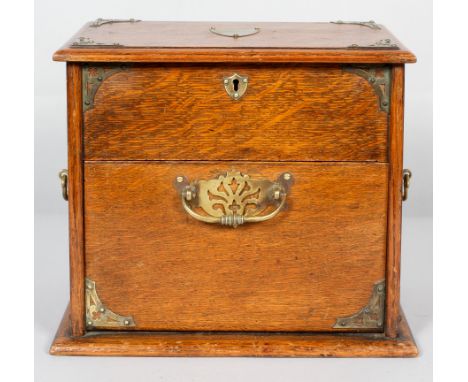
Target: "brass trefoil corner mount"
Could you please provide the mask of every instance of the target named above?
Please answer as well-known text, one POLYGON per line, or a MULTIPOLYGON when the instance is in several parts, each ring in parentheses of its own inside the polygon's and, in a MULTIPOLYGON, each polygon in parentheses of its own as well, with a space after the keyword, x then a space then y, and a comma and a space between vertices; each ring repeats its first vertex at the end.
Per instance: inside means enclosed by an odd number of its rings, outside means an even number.
POLYGON ((129 316, 122 316, 113 312, 102 303, 96 291, 96 285, 94 281, 89 278, 85 278, 86 298, 86 325, 87 329, 112 328, 127 328, 136 326, 133 317, 129 316))
POLYGON ((385 280, 382 280, 374 284, 371 296, 368 302, 368 304, 359 311, 351 316, 338 318, 333 328, 340 329, 340 328, 345 329, 378 329, 383 328, 384 321, 385 301, 385 280))

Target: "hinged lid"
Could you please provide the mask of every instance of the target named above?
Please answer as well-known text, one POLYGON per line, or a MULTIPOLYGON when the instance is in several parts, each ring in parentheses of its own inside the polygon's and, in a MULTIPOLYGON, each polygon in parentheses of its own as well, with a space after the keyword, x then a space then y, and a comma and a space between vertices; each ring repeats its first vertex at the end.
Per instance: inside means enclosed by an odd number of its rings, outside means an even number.
POLYGON ((415 56, 402 45, 385 27, 374 22, 341 21, 314 23, 269 23, 167 22, 142 21, 134 19, 99 19, 85 25, 65 46, 54 54, 54 61, 78 61, 107 62, 111 61, 144 62, 306 62, 329 63, 336 62, 359 63, 400 63, 415 62, 415 56))

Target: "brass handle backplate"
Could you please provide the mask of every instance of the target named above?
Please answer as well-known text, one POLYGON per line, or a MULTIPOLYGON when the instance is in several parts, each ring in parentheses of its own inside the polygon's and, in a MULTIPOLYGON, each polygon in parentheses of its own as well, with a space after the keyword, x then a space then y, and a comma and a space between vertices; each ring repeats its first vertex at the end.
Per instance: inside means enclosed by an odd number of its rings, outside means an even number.
POLYGON ((63 199, 67 201, 68 199, 68 170, 64 169, 59 172, 59 177, 61 181, 61 185, 62 195, 63 199))
POLYGON ((248 176, 237 171, 230 171, 213 179, 205 180, 197 180, 189 182, 185 176, 178 176, 175 180, 175 186, 180 194, 183 208, 189 215, 197 220, 207 223, 216 223, 234 228, 245 223, 262 222, 273 218, 282 210, 285 205, 288 192, 293 182, 293 176, 289 173, 282 173, 275 182, 264 179, 252 179, 248 176))
POLYGON ((403 172, 403 185, 402 196, 402 200, 405 201, 408 199, 408 194, 409 190, 410 182, 412 175, 411 171, 408 169, 404 169, 403 172))

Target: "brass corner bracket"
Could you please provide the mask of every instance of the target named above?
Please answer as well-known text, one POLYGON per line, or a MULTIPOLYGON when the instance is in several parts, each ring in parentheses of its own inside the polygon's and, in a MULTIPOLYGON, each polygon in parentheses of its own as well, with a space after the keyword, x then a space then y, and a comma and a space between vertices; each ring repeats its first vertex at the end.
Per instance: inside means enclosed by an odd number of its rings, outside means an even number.
POLYGON ((352 44, 348 46, 348 48, 355 49, 383 49, 398 50, 400 49, 397 43, 396 43, 390 39, 381 39, 372 44, 366 45, 352 44))
POLYGON ((92 39, 88 37, 79 36, 73 43, 72 41, 71 47, 73 48, 94 47, 92 46, 105 47, 122 47, 123 45, 119 43, 110 43, 112 44, 107 43, 97 42, 92 39))
POLYGON ((86 309, 86 325, 87 329, 112 328, 123 328, 134 327, 136 326, 133 317, 129 316, 122 316, 115 313, 106 307, 101 301, 96 291, 96 286, 94 281, 86 277, 85 282, 85 287, 86 291, 85 295, 86 309))
POLYGON ((353 73, 363 78, 371 85, 378 97, 379 101, 379 106, 382 111, 389 112, 390 104, 391 71, 391 68, 387 66, 344 66, 343 70, 347 72, 353 73))
POLYGON ((350 316, 346 317, 338 318, 333 328, 354 329, 379 329, 383 328, 385 307, 385 280, 382 280, 374 284, 372 294, 367 305, 358 312, 350 316))
POLYGON ((127 69, 129 64, 122 64, 120 65, 100 66, 96 66, 84 65, 82 69, 82 84, 83 112, 86 112, 94 107, 94 100, 96 93, 103 81, 114 74, 127 69))
POLYGON ((370 44, 369 47, 380 48, 386 48, 395 49, 399 49, 397 44, 390 39, 386 38, 388 39, 381 39, 377 41, 373 44, 370 44))

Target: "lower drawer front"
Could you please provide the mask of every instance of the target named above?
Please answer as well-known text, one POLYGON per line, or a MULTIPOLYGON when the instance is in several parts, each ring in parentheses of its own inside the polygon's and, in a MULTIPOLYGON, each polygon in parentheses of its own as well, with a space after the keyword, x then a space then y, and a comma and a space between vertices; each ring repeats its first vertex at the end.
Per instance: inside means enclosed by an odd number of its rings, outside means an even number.
MULTIPOLYGON (((345 331, 337 324, 337 319, 352 316, 369 304, 376 284, 385 278, 387 188, 388 164, 341 163, 304 163, 146 162, 85 162, 85 241, 86 277, 95 282, 95 291, 106 308, 119 315, 131 316, 132 330, 315 331, 345 331), (233 169, 256 178, 275 179, 285 171, 293 175, 294 183, 288 192, 286 206, 278 215, 267 221, 247 224, 234 228, 200 222, 189 216, 182 207, 181 198, 173 184, 177 176, 184 175, 190 179, 209 179, 233 169)), ((116 325, 93 324, 96 329, 116 329, 116 325)), ((366 329, 358 323, 355 330, 366 329)))

